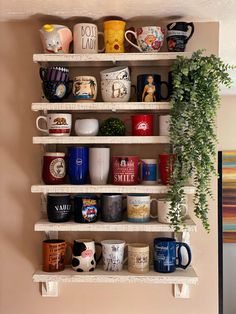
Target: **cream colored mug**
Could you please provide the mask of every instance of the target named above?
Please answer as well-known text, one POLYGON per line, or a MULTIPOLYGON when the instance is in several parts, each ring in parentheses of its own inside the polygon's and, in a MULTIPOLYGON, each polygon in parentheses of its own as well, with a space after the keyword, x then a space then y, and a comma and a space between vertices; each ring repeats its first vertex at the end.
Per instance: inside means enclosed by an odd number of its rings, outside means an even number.
MULTIPOLYGON (((161 223, 169 224, 171 223, 169 215, 171 207, 171 201, 170 201, 167 199, 158 199, 158 221, 161 223)), ((179 204, 178 207, 180 207, 183 216, 186 217, 187 212, 187 208, 186 204, 179 204)))
POLYGON ((147 273, 149 270, 149 245, 148 245, 144 243, 130 243, 132 244, 128 244, 128 271, 132 273, 147 273))

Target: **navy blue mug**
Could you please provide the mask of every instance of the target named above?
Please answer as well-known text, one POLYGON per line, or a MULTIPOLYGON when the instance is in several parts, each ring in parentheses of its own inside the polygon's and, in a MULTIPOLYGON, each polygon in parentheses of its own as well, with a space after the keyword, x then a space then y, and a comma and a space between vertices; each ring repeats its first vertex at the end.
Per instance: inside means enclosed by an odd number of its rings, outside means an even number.
POLYGON ((181 242, 176 242, 176 240, 172 238, 163 237, 161 238, 155 238, 154 241, 154 269, 156 272, 165 273, 169 273, 173 272, 177 269, 175 268, 180 268, 185 269, 190 265, 192 257, 191 254, 191 250, 188 244, 181 242), (183 265, 182 260, 181 247, 185 247, 187 251, 188 256, 188 260, 187 264, 183 265))
POLYGON ((75 184, 86 184, 88 178, 89 164, 89 148, 87 147, 70 147, 68 150, 68 172, 70 183, 75 184))
POLYGON ((143 74, 137 76, 137 101, 142 102, 155 102, 163 100, 167 100, 169 96, 169 87, 167 82, 161 80, 161 76, 158 74, 143 74), (166 85, 167 91, 166 96, 163 96, 162 91, 162 85, 166 85))
POLYGON ((96 196, 97 195, 75 195, 74 198, 74 221, 80 223, 89 223, 94 222, 97 220, 98 212, 98 200, 96 196))

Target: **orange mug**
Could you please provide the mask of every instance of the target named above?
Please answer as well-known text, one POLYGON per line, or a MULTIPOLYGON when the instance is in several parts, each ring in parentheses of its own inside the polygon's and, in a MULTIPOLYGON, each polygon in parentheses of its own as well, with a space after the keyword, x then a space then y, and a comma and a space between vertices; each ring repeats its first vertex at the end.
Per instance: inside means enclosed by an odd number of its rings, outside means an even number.
POLYGON ((68 247, 71 247, 71 244, 66 242, 65 240, 55 239, 49 239, 44 241, 43 242, 43 271, 48 272, 52 272, 63 271, 65 268, 66 263, 67 265, 66 255, 66 251, 68 247))
POLYGON ((106 21, 103 23, 104 29, 104 34, 105 52, 108 53, 123 53, 125 52, 124 43, 125 28, 126 22, 119 20, 108 20, 110 21, 106 21))

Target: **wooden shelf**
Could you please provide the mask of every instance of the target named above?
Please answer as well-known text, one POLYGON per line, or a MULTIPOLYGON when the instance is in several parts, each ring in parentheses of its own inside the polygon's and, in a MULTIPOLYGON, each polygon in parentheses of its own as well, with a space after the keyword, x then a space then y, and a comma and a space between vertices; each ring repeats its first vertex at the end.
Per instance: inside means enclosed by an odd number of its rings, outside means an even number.
POLYGON ((110 111, 114 112, 119 111, 117 112, 134 111, 151 111, 166 112, 170 110, 170 102, 144 102, 146 103, 138 102, 90 102, 84 103, 74 102, 56 103, 42 102, 40 103, 32 103, 31 107, 32 111, 49 110, 54 111, 52 110, 61 111, 59 110, 86 112, 90 111, 93 112, 110 112, 110 111))
MULTIPOLYGON (((73 221, 66 222, 62 223, 54 223, 50 222, 46 219, 40 219, 34 226, 34 231, 42 231, 47 232, 54 231, 58 232, 67 231, 71 231, 76 232, 74 231, 84 232, 88 231, 101 232, 174 232, 170 225, 157 222, 157 220, 153 220, 149 222, 143 223, 132 223, 127 221, 115 222, 114 223, 108 222, 98 221, 94 223, 77 223, 73 221)), ((196 225, 190 217, 185 220, 185 224, 180 231, 196 232, 196 225)))
POLYGON ((190 58, 193 53, 181 52, 176 53, 174 52, 160 52, 156 53, 109 53, 87 54, 33 54, 33 61, 40 64, 54 63, 58 65, 74 66, 76 67, 83 66, 87 67, 102 66, 110 66, 113 64, 126 64, 130 66, 153 66, 153 62, 158 62, 155 66, 167 66, 171 64, 178 56, 184 56, 190 58))
MULTIPOLYGON (((78 193, 121 193, 125 194, 129 193, 156 194, 165 194, 169 191, 169 186, 165 185, 109 185, 111 184, 103 185, 64 185, 48 185, 41 184, 37 185, 31 185, 31 193, 73 193, 71 194, 78 193)), ((184 190, 186 194, 193 194, 196 189, 192 186, 185 186, 184 190)))
POLYGON ((53 136, 34 136, 33 139, 33 144, 168 144, 170 141, 168 136, 116 136, 118 137, 110 136, 94 136, 90 137, 86 136, 57 136, 59 137, 53 136))

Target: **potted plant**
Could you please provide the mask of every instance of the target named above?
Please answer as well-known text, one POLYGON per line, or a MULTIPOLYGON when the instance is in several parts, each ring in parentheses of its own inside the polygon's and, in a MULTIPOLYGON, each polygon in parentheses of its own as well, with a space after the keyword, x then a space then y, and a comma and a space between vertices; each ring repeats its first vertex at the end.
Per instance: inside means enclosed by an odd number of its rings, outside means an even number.
POLYGON ((192 179, 195 190, 194 199, 193 197, 195 215, 201 220, 206 230, 210 230, 208 219, 209 206, 208 203, 208 197, 212 197, 211 182, 212 176, 217 174, 215 169, 217 137, 216 134, 216 114, 220 103, 219 88, 220 84, 230 87, 231 81, 228 71, 231 67, 214 55, 204 56, 202 50, 198 50, 192 54, 191 59, 179 56, 172 66, 172 79, 173 89, 171 97, 170 141, 173 148, 173 152, 176 156, 173 172, 171 176, 171 185, 168 195, 171 202, 171 209, 169 214, 172 225, 175 231, 179 230, 180 226, 183 222, 183 218, 179 204, 183 203, 185 198, 184 186, 192 179))

